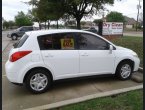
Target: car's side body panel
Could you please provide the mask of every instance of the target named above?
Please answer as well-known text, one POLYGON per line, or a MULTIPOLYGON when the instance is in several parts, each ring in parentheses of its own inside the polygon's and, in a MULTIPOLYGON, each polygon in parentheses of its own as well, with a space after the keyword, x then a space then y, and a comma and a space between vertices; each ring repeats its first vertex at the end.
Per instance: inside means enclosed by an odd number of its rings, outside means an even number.
POLYGON ((22 83, 25 76, 28 71, 33 68, 38 67, 43 67, 48 69, 51 73, 53 77, 53 80, 57 80, 60 79, 78 77, 83 76, 87 76, 105 74, 114 74, 117 66, 122 60, 127 59, 133 60, 135 64, 134 66, 134 70, 135 72, 138 68, 140 63, 139 58, 133 56, 131 52, 131 51, 123 49, 118 49, 115 45, 103 38, 101 38, 98 34, 97 36, 106 41, 112 45, 116 48, 116 50, 112 50, 112 53, 109 52, 109 50, 40 50, 40 49, 37 38, 38 36, 43 35, 55 33, 72 32, 79 32, 88 33, 93 35, 97 35, 92 33, 83 31, 75 31, 71 30, 59 31, 56 30, 52 31, 44 31, 40 32, 42 31, 35 32, 37 31, 28 32, 29 37, 23 45, 23 46, 17 49, 12 49, 9 56, 15 52, 18 51, 22 51, 29 50, 33 51, 31 53, 15 62, 13 62, 7 61, 6 65, 5 65, 7 77, 11 82, 22 83))

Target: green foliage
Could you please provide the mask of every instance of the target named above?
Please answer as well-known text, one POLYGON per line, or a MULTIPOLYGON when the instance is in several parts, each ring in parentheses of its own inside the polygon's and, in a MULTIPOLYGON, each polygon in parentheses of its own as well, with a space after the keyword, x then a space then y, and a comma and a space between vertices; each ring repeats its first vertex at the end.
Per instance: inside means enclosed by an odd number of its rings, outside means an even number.
POLYGON ((142 110, 143 108, 143 90, 135 90, 137 91, 132 91, 125 93, 121 93, 123 94, 116 95, 116 97, 112 97, 110 96, 108 97, 98 98, 91 100, 83 102, 70 105, 54 109, 51 110, 142 110))
POLYGON ((8 20, 9 26, 10 29, 11 27, 11 30, 14 25, 15 27, 15 22, 10 20, 9 22, 8 20))
POLYGON ((86 23, 85 21, 81 21, 80 23, 83 27, 86 23))
POLYGON ((95 24, 99 24, 97 23, 104 21, 101 19, 96 19, 93 21, 95 24))
POLYGON ((49 0, 41 0, 39 1, 37 7, 38 5, 37 12, 38 18, 42 21, 53 20, 57 20, 64 14, 61 14, 61 10, 58 2, 55 3, 54 1, 52 2, 53 1, 49 2, 49 0), (58 10, 59 9, 59 12, 58 10))
POLYGON ((10 20, 11 21, 8 21, 4 20, 3 24, 3 28, 7 29, 10 28, 11 30, 14 25, 15 27, 15 22, 10 20))
POLYGON ((16 25, 20 27, 21 26, 29 26, 33 25, 33 23, 30 17, 31 16, 25 15, 22 11, 17 13, 19 14, 15 16, 15 19, 16 25))
POLYGON ((9 27, 9 23, 6 21, 4 21, 3 24, 3 28, 4 28, 8 29, 9 27))
POLYGON ((80 22, 83 16, 87 16, 89 14, 95 14, 98 10, 103 9, 105 4, 113 4, 114 2, 114 0, 39 0, 41 1, 34 0, 30 0, 29 4, 32 5, 36 6, 37 10, 36 13, 37 11, 37 17, 42 21, 49 20, 47 19, 52 20, 60 20, 58 19, 63 18, 64 15, 68 15, 71 16, 76 19, 77 23, 77 27, 78 29, 82 28, 80 26, 80 22))
POLYGON ((107 17, 107 21, 110 22, 125 22, 125 19, 123 15, 122 14, 122 13, 117 12, 113 11, 115 12, 111 12, 105 17, 107 17))

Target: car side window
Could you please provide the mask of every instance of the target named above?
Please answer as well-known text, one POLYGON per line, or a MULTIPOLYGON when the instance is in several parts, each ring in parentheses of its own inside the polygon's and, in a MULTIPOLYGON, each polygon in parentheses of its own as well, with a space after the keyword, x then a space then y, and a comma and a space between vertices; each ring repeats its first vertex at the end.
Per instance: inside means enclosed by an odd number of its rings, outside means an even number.
POLYGON ((26 27, 23 27, 19 30, 22 31, 26 31, 26 27))
POLYGON ((85 33, 79 33, 78 36, 78 48, 81 50, 108 50, 109 48, 109 43, 98 37, 97 36, 85 33))
POLYGON ((38 42, 41 50, 71 50, 75 49, 75 44, 74 35, 70 33, 60 33, 58 34, 53 34, 41 36, 38 37, 38 42))
POLYGON ((33 27, 27 27, 29 28, 26 30, 31 31, 33 30, 33 27))

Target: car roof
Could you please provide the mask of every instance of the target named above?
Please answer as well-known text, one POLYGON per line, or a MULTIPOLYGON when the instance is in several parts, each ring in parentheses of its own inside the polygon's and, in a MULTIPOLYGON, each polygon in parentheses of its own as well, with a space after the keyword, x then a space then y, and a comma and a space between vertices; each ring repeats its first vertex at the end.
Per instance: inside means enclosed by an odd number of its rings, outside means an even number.
POLYGON ((82 30, 72 29, 52 29, 48 30, 39 30, 26 32, 26 34, 30 35, 31 34, 37 36, 39 36, 49 34, 57 33, 70 32, 81 32, 90 33, 90 32, 82 30))

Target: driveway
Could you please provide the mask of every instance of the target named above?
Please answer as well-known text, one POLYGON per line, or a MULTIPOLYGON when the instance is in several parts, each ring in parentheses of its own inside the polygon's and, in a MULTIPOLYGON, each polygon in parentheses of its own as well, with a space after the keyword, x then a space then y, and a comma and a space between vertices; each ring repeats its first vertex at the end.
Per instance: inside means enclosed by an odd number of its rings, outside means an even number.
POLYGON ((7 37, 7 34, 12 31, 2 31, 2 51, 5 49, 11 40, 11 39, 7 37))
POLYGON ((85 79, 81 79, 70 81, 62 80, 64 81, 59 81, 55 82, 51 89, 45 93, 41 94, 33 94, 29 92, 28 92, 26 88, 22 86, 18 86, 14 85, 8 81, 5 74, 4 65, 6 61, 8 58, 8 54, 14 42, 10 40, 9 41, 9 45, 8 43, 7 48, 4 49, 2 56, 2 110, 21 110, 29 108, 34 108, 32 107, 40 106, 66 100, 80 97, 96 93, 99 93, 107 91, 119 89, 129 87, 138 86, 136 85, 140 85, 143 83, 137 83, 131 80, 123 81, 118 80, 113 77, 109 77, 101 78, 97 77, 85 79))

